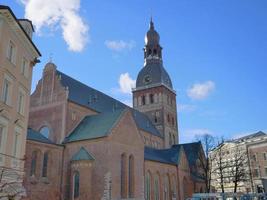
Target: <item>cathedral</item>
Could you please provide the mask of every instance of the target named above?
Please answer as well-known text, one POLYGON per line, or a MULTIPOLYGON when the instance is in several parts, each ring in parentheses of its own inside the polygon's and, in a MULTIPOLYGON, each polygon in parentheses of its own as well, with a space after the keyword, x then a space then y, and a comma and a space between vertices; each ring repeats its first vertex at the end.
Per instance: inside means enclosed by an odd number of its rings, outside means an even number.
POLYGON ((152 200, 182 200, 192 196, 192 194, 206 191, 199 160, 204 158, 202 147, 199 142, 193 143, 179 144, 179 136, 177 118, 176 94, 170 77, 163 65, 162 50, 160 43, 160 38, 151 19, 150 25, 145 37, 144 56, 144 65, 137 76, 136 87, 132 90, 133 98, 133 107, 130 107, 115 99, 95 89, 88 86, 58 70, 56 65, 50 62, 45 65, 42 76, 30 99, 29 126, 27 136, 24 186, 27 192, 26 200, 117 200, 121 199, 152 200))

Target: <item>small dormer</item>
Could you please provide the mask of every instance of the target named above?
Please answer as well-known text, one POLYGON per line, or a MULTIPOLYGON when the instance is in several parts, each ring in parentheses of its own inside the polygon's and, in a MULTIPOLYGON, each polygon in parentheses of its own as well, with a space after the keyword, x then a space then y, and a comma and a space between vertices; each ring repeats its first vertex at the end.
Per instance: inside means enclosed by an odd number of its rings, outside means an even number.
POLYGON ((26 33, 29 37, 31 40, 32 38, 32 34, 34 31, 34 29, 31 21, 27 19, 20 19, 18 20, 20 24, 26 33))

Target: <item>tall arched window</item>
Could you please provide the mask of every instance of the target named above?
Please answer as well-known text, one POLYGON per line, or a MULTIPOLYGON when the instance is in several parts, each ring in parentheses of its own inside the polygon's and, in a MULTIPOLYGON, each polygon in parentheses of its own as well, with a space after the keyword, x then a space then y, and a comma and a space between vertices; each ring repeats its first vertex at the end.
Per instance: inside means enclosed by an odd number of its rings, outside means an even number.
POLYGON ((134 197, 134 156, 132 155, 130 155, 129 160, 129 197, 132 198, 134 197))
POLYGON ((32 153, 31 164, 30 176, 35 176, 36 174, 36 170, 37 156, 37 151, 35 151, 32 153))
POLYGON ((127 183, 126 170, 127 172, 126 167, 126 155, 124 152, 121 156, 121 198, 127 198, 127 183))
POLYGON ((50 133, 50 129, 46 126, 44 126, 40 129, 40 133, 47 138, 49 138, 50 133))
POLYGON ((73 195, 74 199, 78 197, 79 197, 80 183, 80 177, 79 172, 75 172, 73 178, 73 195))
POLYGON ((164 200, 170 200, 170 192, 169 181, 169 177, 167 176, 165 176, 164 181, 164 200))
POLYGON ((145 192, 146 200, 151 200, 151 175, 148 171, 145 176, 145 192))
POLYGON ((172 183, 172 199, 176 199, 177 194, 176 189, 176 178, 174 174, 172 180, 173 180, 172 183))
POLYGON ((153 104, 154 102, 154 95, 152 94, 149 95, 150 103, 153 104))
POLYGON ((159 174, 155 175, 154 182, 154 198, 155 200, 159 200, 160 199, 160 195, 159 190, 160 192, 160 188, 159 185, 160 187, 159 180, 159 175, 157 175, 159 174))
POLYGON ((142 105, 145 105, 146 103, 145 95, 143 95, 142 98, 142 105))
POLYGON ((171 147, 172 143, 172 136, 170 132, 169 134, 169 144, 171 147))
POLYGON ((45 152, 43 159, 42 175, 42 177, 47 177, 47 173, 48 163, 49 156, 48 152, 45 152))

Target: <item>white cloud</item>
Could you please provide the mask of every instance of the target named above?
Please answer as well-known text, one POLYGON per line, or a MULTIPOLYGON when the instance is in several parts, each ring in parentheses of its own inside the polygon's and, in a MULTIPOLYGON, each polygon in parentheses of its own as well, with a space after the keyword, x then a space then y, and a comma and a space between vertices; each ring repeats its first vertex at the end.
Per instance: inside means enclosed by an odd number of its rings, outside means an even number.
POLYGON ((197 83, 192 86, 187 90, 187 94, 191 99, 200 100, 204 99, 208 97, 213 90, 214 92, 215 87, 215 83, 212 81, 207 81, 203 83, 197 83))
POLYGON ((196 106, 195 105, 187 104, 177 104, 177 108, 178 112, 192 112, 196 110, 196 106))
POLYGON ((132 88, 136 87, 135 86, 135 83, 136 81, 130 77, 129 73, 127 72, 122 74, 121 74, 119 78, 119 87, 120 85, 119 91, 126 94, 131 94, 132 90, 132 88))
POLYGON ((135 46, 135 42, 132 40, 128 42, 121 40, 115 41, 117 40, 109 40, 105 41, 105 43, 106 47, 114 51, 130 50, 135 46))
POLYGON ((20 0, 25 6, 25 17, 31 20, 37 31, 37 33, 40 33, 42 28, 48 28, 52 30, 56 27, 60 26, 62 30, 62 35, 64 39, 68 46, 69 50, 78 52, 84 49, 89 39, 88 33, 89 27, 85 23, 79 14, 80 6, 80 0, 20 0))

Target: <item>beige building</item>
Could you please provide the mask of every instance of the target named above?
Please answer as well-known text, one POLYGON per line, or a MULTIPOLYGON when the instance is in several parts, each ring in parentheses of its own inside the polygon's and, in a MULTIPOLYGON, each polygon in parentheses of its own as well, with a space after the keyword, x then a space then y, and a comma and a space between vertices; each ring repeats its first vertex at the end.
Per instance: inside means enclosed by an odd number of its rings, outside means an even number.
POLYGON ((223 178, 224 192, 234 192, 234 178, 232 174, 233 167, 233 163, 238 163, 235 161, 235 156, 243 157, 244 169, 246 175, 243 180, 238 183, 237 192, 260 192, 262 187, 263 187, 262 178, 267 178, 267 135, 260 131, 260 132, 236 139, 235 140, 227 141, 217 147, 210 153, 210 157, 213 159, 212 166, 212 177, 211 184, 217 192, 221 192, 221 185, 218 168, 219 168, 219 157, 222 157, 222 163, 221 167, 223 168, 223 178))
POLYGON ((9 194, 20 193, 21 188, 20 187, 24 170, 26 135, 28 122, 30 89, 31 89, 32 72, 33 66, 38 62, 38 58, 42 55, 40 53, 32 41, 33 25, 28 19, 17 19, 16 17, 10 8, 6 6, 0 5, 0 170, 0 178, 1 176, 0 184, 1 196, 6 195, 5 192, 8 192, 9 194))

